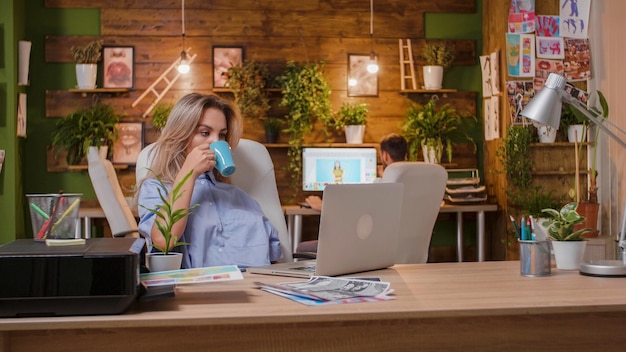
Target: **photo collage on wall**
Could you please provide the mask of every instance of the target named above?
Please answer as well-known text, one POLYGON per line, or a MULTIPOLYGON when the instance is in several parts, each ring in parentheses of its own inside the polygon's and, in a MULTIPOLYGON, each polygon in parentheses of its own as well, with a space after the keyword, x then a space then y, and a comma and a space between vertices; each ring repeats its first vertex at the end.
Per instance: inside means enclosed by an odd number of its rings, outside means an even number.
MULTIPOLYGON (((510 117, 513 124, 521 124, 525 122, 520 113, 531 98, 544 87, 545 82, 550 73, 556 73, 563 76, 570 82, 587 80, 591 78, 590 63, 590 48, 587 33, 591 0, 559 0, 559 15, 539 15, 535 13, 535 0, 511 0, 509 9, 508 28, 506 35, 506 49, 507 75, 514 78, 506 83, 507 101, 510 107, 510 117)), ((582 101, 587 102, 587 93, 568 85, 568 89, 582 101)))

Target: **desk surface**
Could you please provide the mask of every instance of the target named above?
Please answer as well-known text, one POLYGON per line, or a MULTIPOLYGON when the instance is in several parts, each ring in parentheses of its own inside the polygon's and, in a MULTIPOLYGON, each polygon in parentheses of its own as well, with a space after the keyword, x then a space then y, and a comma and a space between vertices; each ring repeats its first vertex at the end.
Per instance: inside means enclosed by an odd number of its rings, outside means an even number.
MULTIPOLYGON (((478 204, 456 205, 445 203, 439 208, 441 213, 473 212, 475 213, 480 211, 487 212, 497 211, 497 204, 478 204)), ((304 207, 297 205, 284 205, 283 209, 286 215, 319 215, 320 211, 304 207)))
POLYGON ((333 338, 350 338, 352 343, 349 347, 380 351, 382 346, 399 348, 432 347, 475 348, 493 343, 493 349, 527 349, 536 342, 538 346, 591 346, 597 340, 604 347, 615 344, 621 348, 626 341, 621 329, 626 323, 626 279, 589 277, 573 272, 554 270, 552 276, 537 278, 520 277, 519 261, 504 262, 475 262, 399 265, 386 270, 359 274, 354 276, 378 276, 390 282, 396 296, 394 301, 308 307, 256 289, 253 281, 278 282, 295 281, 291 278, 258 275, 245 273, 245 280, 221 283, 178 286, 175 298, 139 303, 129 313, 117 316, 0 319, 0 345, 23 346, 23 350, 34 350, 45 342, 47 351, 68 350, 54 347, 54 342, 76 338, 75 347, 98 351, 98 342, 115 340, 118 345, 141 345, 140 351, 155 347, 158 339, 172 339, 178 344, 200 349, 210 346, 244 346, 249 342, 261 350, 288 350, 298 344, 306 342, 309 350, 333 346, 332 350, 352 350, 344 346, 332 345, 333 338))

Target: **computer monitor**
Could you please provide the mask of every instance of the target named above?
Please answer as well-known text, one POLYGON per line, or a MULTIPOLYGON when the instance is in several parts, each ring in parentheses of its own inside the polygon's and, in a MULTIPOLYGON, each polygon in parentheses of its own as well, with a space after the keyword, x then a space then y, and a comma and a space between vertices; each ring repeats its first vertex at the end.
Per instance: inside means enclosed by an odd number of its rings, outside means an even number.
POLYGON ((328 148, 306 147, 302 151, 303 175, 303 191, 322 191, 327 184, 344 183, 349 183, 353 184, 362 183, 373 183, 377 175, 377 159, 376 148, 370 147, 346 147, 328 148))

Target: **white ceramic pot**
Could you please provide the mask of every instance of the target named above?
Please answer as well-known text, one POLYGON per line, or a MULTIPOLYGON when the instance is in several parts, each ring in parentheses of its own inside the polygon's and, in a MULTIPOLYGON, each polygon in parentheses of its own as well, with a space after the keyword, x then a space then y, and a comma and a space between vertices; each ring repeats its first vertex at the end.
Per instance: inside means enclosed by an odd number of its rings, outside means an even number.
POLYGON ((586 241, 552 241, 552 245, 554 252, 557 269, 566 270, 578 270, 583 259, 586 247, 586 241))
POLYGON ((363 142, 363 138, 365 129, 365 125, 348 125, 344 127, 344 129, 346 137, 346 143, 351 144, 362 144, 363 142))
POLYGON ((80 89, 92 89, 96 88, 97 70, 97 64, 76 64, 76 69, 77 87, 80 89))
POLYGON ((542 143, 553 143, 556 139, 556 137, 557 129, 554 128, 546 125, 542 125, 537 127, 538 132, 539 140, 542 143))
POLYGON ((442 87, 443 73, 443 66, 423 66, 424 84, 424 89, 429 90, 434 90, 443 88, 442 87))
POLYGON ((583 142, 584 132, 584 128, 585 126, 581 124, 576 124, 578 125, 572 125, 568 127, 568 141, 572 143, 576 141, 580 143, 583 142))
POLYGON ((146 264, 148 268, 151 272, 178 270, 181 268, 182 258, 182 253, 174 252, 170 252, 166 255, 160 252, 155 252, 151 253, 146 253, 146 264))
POLYGON ((442 142, 435 142, 433 143, 428 143, 422 144, 422 148, 424 160, 426 163, 430 163, 437 164, 441 163, 443 148, 442 142))

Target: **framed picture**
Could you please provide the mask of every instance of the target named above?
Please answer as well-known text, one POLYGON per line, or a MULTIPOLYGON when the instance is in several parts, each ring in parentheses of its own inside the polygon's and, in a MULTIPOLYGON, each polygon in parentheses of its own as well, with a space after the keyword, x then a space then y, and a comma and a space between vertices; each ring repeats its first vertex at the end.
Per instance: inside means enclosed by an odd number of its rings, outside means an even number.
POLYGON ((135 165, 139 154, 143 147, 144 142, 143 137, 143 122, 124 122, 122 123, 117 123, 116 126, 118 133, 118 138, 113 147, 113 163, 135 165))
POLYGON ((112 46, 110 47, 103 47, 103 88, 134 88, 134 47, 130 46, 112 46))
POLYGON ((370 61, 370 55, 362 54, 348 54, 348 96, 367 96, 378 97, 378 77, 377 73, 371 73, 367 71, 367 66, 370 61))
POLYGON ((227 73, 230 67, 242 64, 243 60, 243 47, 239 46, 232 46, 228 47, 222 46, 213 46, 213 88, 223 88, 227 87, 227 82, 228 78, 227 73))

